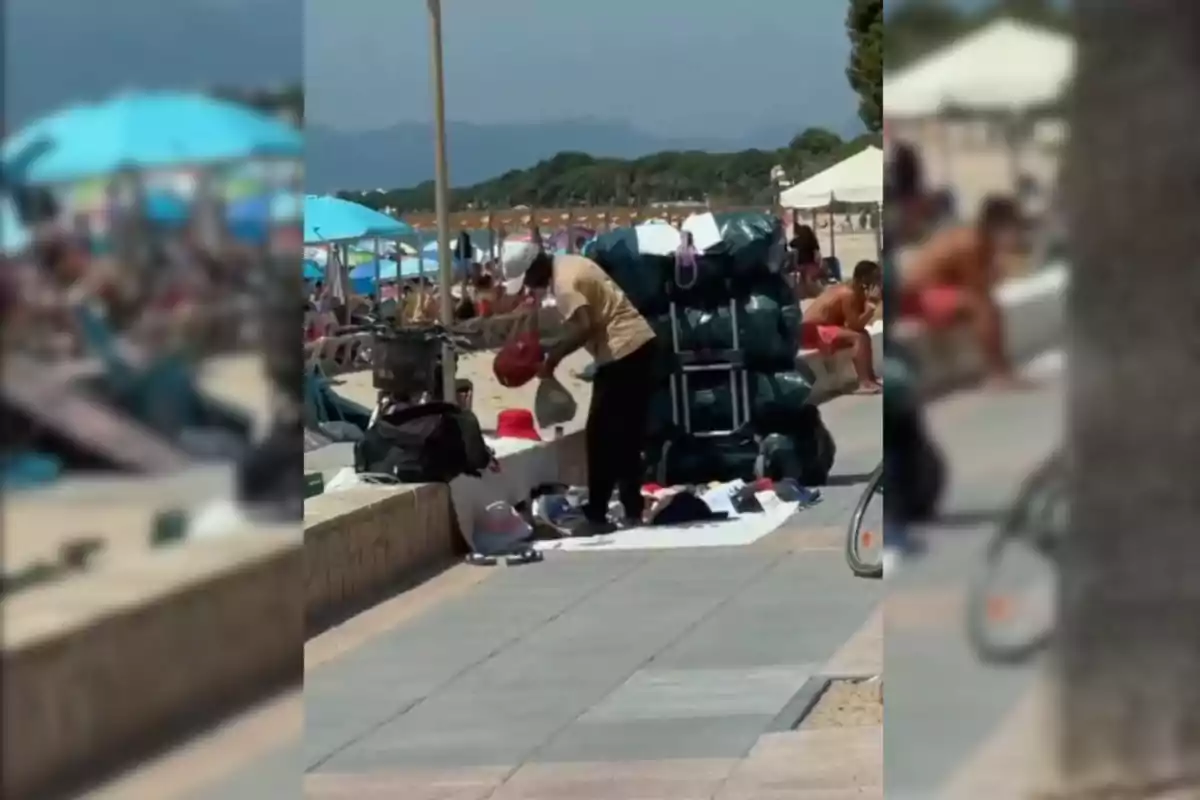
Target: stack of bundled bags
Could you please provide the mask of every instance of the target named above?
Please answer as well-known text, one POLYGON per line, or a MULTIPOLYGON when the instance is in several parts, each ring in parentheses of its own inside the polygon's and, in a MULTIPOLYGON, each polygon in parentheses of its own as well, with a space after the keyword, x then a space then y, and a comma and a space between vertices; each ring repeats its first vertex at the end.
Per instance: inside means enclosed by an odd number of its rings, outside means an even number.
MULTIPOLYGON (((658 384, 648 421, 647 477, 665 486, 766 477, 776 480, 790 478, 809 486, 824 484, 835 456, 834 442, 810 399, 814 378, 797 356, 802 313, 785 273, 788 256, 781 221, 765 213, 704 214, 692 215, 679 229, 662 222, 612 230, 591 241, 584 252, 611 276, 656 331, 659 354, 658 384), (683 408, 672 408, 669 378, 680 370, 673 333, 672 302, 680 352, 730 350, 735 343, 730 300, 737 309, 737 342, 748 376, 749 422, 726 437, 692 436, 674 421, 683 419, 683 408)), ((690 372, 686 398, 693 432, 730 429, 734 401, 728 371, 690 372)))

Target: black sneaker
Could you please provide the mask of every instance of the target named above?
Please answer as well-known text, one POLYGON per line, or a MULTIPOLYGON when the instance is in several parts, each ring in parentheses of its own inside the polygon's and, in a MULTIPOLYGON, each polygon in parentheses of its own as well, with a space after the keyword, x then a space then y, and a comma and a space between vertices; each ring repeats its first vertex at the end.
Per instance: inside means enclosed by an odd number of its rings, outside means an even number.
POLYGON ((584 537, 597 536, 611 534, 617 531, 618 527, 613 523, 607 520, 599 521, 584 519, 572 528, 571 533, 571 537, 584 537))

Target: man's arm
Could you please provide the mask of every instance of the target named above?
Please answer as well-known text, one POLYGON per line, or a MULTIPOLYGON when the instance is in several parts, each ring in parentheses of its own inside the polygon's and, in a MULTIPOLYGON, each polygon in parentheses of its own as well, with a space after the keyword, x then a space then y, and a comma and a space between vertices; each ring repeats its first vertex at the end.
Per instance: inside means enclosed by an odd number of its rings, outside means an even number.
POLYGON ((857 331, 865 331, 866 326, 874 316, 875 306, 869 302, 864 303, 861 311, 853 294, 848 291, 841 301, 843 316, 847 328, 857 331))
POLYGON ((568 356, 583 347, 591 335, 591 319, 590 308, 586 305, 580 305, 564 322, 564 336, 548 351, 543 367, 544 375, 552 374, 556 367, 568 356))

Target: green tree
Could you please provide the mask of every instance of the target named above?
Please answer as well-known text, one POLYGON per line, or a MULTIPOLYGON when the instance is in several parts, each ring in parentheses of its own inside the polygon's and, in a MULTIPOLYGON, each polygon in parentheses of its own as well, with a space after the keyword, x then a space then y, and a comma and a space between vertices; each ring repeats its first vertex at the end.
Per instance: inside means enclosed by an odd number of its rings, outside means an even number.
POLYGON ((870 132, 878 132, 882 126, 882 106, 884 38, 883 0, 850 0, 846 22, 851 45, 851 50, 846 74, 851 86, 859 97, 859 116, 870 132))
MULTIPOLYGON (((793 179, 803 178, 880 140, 878 134, 868 134, 847 142, 833 132, 818 127, 799 132, 787 146, 774 150, 749 150, 732 153, 666 151, 631 160, 594 157, 585 153, 563 152, 525 169, 511 170, 490 180, 451 191, 451 208, 501 209, 522 205, 545 208, 552 207, 643 204, 664 201, 703 201, 708 198, 739 204, 757 204, 769 201, 775 193, 770 174, 775 165, 783 165, 793 179)), ((375 208, 392 207, 402 212, 429 211, 435 203, 432 181, 411 187, 380 192, 343 192, 338 195, 375 208)))

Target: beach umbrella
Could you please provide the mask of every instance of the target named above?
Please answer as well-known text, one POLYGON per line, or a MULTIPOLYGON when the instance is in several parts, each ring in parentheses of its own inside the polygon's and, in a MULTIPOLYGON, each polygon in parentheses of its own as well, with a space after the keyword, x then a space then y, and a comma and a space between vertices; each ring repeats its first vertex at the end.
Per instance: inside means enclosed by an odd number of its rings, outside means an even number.
MULTIPOLYGON (((488 257, 485 252, 480 250, 472 245, 470 254, 465 258, 459 256, 460 241, 456 239, 451 245, 454 251, 451 261, 456 271, 464 268, 474 261, 484 261, 488 257)), ((421 255, 428 262, 432 262, 435 270, 438 262, 439 243, 435 240, 422 246, 421 255)))
POLYGON ((396 280, 400 273, 400 266, 396 261, 389 259, 381 259, 377 261, 373 259, 370 261, 361 263, 350 270, 349 277, 356 282, 369 282, 365 285, 374 286, 377 277, 381 280, 396 280))
POLYGON ((191 215, 191 210, 188 202, 177 195, 166 191, 153 191, 147 194, 145 202, 145 211, 147 219, 158 225, 166 227, 180 227, 187 223, 191 215))
POLYGON ((29 231, 22 222, 13 200, 7 196, 0 196, 0 253, 7 255, 13 255, 26 249, 30 242, 29 231))
POLYGON ((303 217, 303 209, 298 195, 291 192, 277 192, 279 193, 242 198, 227 204, 227 215, 231 225, 256 224, 277 224, 297 221, 303 217))
MULTIPOLYGON (((423 274, 432 277, 436 277, 438 266, 437 262, 431 262, 428 258, 412 257, 401 257, 400 262, 400 277, 406 279, 415 278, 423 274)), ((470 262, 463 260, 454 260, 452 264, 453 275, 457 279, 462 278, 467 272, 470 262)))
POLYGON ((307 281, 319 281, 324 278, 325 272, 322 266, 311 260, 305 259, 303 263, 303 279, 307 281))
MULTIPOLYGON (((360 294, 370 294, 376 282, 376 266, 378 266, 378 278, 383 281, 406 280, 419 277, 422 273, 422 259, 411 257, 402 257, 399 261, 388 259, 374 260, 357 265, 350 270, 349 276, 357 289, 365 287, 366 291, 359 291, 360 294)), ((436 264, 424 261, 424 274, 431 275, 436 274, 436 264)), ((465 271, 465 262, 461 262, 455 270, 456 276, 461 278, 465 271)))
POLYGON ((306 245, 327 243, 355 241, 367 238, 391 239, 416 234, 408 224, 362 205, 335 197, 308 195, 304 202, 304 241, 306 245))
POLYGON ((303 135, 293 127, 262 112, 200 94, 164 91, 123 93, 103 102, 70 107, 35 121, 5 141, 0 151, 0 161, 7 165, 22 159, 21 180, 31 184, 68 183, 127 171, 179 167, 201 167, 253 158, 303 158, 303 135), (39 154, 29 159, 25 154, 38 143, 46 143, 39 154))

